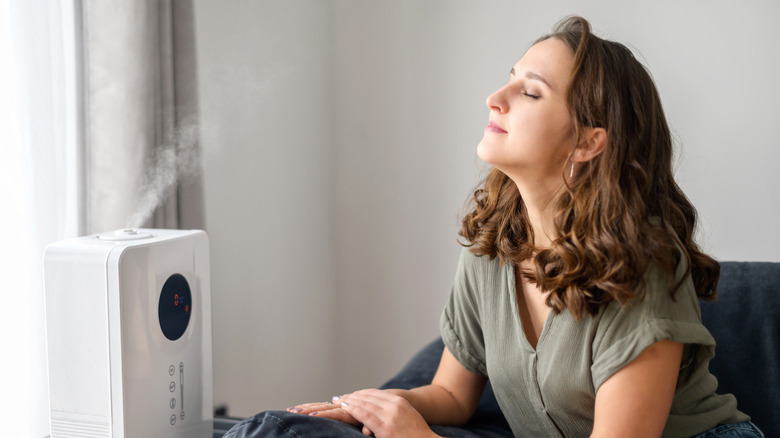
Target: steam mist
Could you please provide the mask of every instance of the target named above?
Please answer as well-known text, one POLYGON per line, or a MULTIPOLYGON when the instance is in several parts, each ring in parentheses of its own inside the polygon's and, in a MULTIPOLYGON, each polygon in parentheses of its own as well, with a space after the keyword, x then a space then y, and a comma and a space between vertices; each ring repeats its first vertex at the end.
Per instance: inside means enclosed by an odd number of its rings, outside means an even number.
POLYGON ((130 216, 127 227, 132 228, 138 228, 142 226, 150 219, 157 207, 163 203, 177 188, 177 184, 198 175, 201 170, 201 155, 198 147, 199 131, 198 126, 194 124, 189 124, 171 133, 163 144, 157 147, 149 162, 144 184, 135 213, 130 216))

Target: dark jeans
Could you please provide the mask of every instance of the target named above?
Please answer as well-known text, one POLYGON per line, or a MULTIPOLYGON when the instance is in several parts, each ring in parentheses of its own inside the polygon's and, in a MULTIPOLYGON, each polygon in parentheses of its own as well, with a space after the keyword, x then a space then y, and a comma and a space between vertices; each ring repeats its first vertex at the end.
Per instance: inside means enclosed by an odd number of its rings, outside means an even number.
POLYGON ((742 423, 720 425, 710 430, 698 435, 692 438, 764 438, 764 434, 751 422, 746 422, 742 423))
MULTIPOLYGON (((244 420, 233 427, 223 438, 231 438, 327 438, 344 437, 365 438, 360 429, 339 421, 280 411, 266 411, 244 420)), ((489 430, 482 430, 477 433, 456 427, 432 426, 432 428, 437 434, 451 438, 467 438, 502 437, 489 430)))
MULTIPOLYGON (((223 438, 325 438, 344 437, 362 438, 361 429, 339 421, 291 413, 284 411, 265 411, 236 424, 223 438)), ((744 423, 722 425, 698 435, 693 438, 764 438, 763 433, 749 421, 744 423)), ((437 434, 451 438, 479 438, 499 436, 488 430, 482 430, 478 433, 454 427, 431 426, 437 434)))

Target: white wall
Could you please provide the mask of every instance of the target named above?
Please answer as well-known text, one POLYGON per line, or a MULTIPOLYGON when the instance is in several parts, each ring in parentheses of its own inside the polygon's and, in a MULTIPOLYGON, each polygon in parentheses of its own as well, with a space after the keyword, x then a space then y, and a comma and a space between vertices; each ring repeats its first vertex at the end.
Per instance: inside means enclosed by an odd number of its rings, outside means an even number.
POLYGON ((775 224, 780 211, 773 164, 780 161, 780 90, 776 42, 780 40, 780 5, 770 2, 657 1, 653 2, 592 1, 586 7, 575 1, 545 2, 445 0, 359 1, 196 1, 204 140, 208 230, 212 241, 216 401, 229 403, 232 415, 248 415, 261 409, 282 408, 297 402, 328 399, 331 395, 384 382, 420 347, 438 334, 438 318, 450 287, 459 248, 456 243, 459 212, 483 168, 474 154, 488 115, 484 98, 507 80, 508 71, 532 41, 569 13, 580 13, 590 20, 598 34, 629 44, 651 70, 662 95, 669 121, 682 145, 677 179, 702 214, 702 245, 720 260, 780 260, 780 235, 775 224))
POLYGON ((322 390, 336 388, 330 384, 335 371, 334 268, 332 221, 337 219, 333 205, 334 160, 332 151, 331 92, 329 86, 329 14, 323 2, 247 1, 215 2, 205 1, 196 3, 202 131, 205 148, 204 172, 208 231, 210 235, 212 268, 215 404, 228 403, 233 415, 248 415, 264 407, 284 408, 296 401, 322 395, 322 390))

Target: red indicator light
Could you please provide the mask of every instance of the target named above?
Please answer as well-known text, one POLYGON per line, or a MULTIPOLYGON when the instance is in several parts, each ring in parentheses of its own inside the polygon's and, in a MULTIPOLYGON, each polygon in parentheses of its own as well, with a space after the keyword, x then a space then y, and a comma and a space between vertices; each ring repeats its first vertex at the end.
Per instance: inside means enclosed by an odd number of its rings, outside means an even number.
POLYGON ((174 301, 175 306, 178 306, 179 302, 179 298, 178 294, 175 294, 174 301))
POLYGON ((189 312, 189 305, 185 305, 185 312, 189 312))

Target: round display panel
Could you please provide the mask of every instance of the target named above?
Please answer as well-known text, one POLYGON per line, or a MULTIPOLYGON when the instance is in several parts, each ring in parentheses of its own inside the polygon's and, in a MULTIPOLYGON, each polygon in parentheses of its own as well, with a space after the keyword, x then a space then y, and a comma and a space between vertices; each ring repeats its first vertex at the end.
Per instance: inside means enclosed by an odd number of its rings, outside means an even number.
POLYGON ((180 274, 173 274, 166 281, 161 291, 158 309, 158 316, 161 329, 166 338, 170 340, 176 340, 180 338, 186 330, 189 323, 192 310, 192 300, 190 287, 185 277, 180 274))

